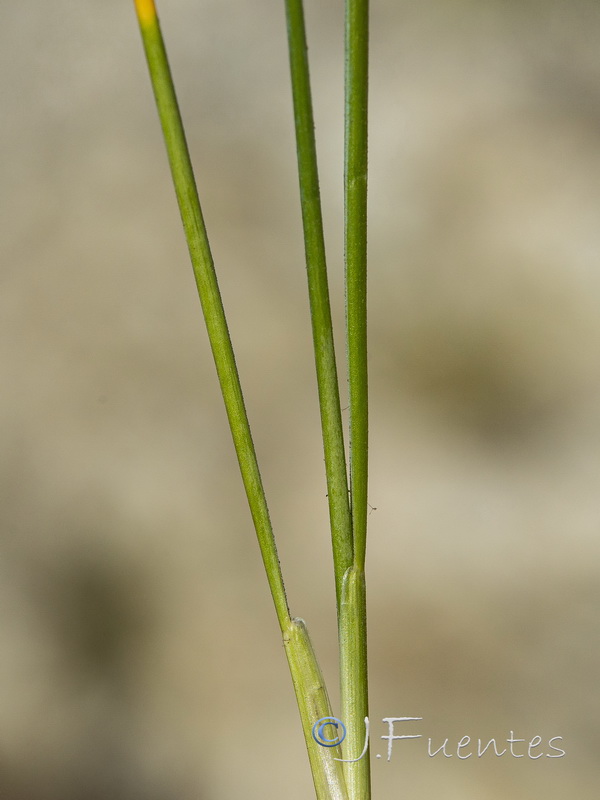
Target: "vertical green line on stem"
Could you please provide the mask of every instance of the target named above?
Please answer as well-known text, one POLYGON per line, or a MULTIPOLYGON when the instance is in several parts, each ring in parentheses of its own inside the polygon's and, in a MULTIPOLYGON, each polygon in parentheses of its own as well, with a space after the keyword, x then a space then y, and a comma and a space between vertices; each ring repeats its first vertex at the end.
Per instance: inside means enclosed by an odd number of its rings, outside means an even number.
POLYGON ((286 0, 286 11, 300 190, 311 317, 325 460, 338 613, 340 607, 343 577, 353 560, 352 532, 344 442, 328 285, 325 248, 314 127, 304 14, 302 0, 286 0))
POLYGON ((346 0, 345 123, 345 247, 348 363, 350 405, 350 482, 355 566, 364 569, 366 542, 368 456, 367 325, 367 154, 368 114, 368 40, 369 6, 368 0, 346 0))
MULTIPOLYGON (((362 751, 365 733, 364 718, 368 716, 367 642, 365 578, 364 571, 366 549, 368 465, 367 270, 367 177, 369 0, 345 0, 345 86, 344 221, 346 305, 346 325, 350 412, 350 489, 353 532, 353 565, 345 576, 340 618, 340 681, 342 713, 348 720, 348 734, 344 750, 346 758, 356 758, 362 751)), ((350 800, 370 800, 370 761, 368 753, 357 762, 343 763, 350 800)))
POLYGON ((281 631, 287 631, 291 621, 270 518, 244 402, 239 377, 199 200, 183 126, 166 52, 153 0, 135 0, 137 13, 153 89, 161 123, 181 216, 212 351, 243 481, 281 631))

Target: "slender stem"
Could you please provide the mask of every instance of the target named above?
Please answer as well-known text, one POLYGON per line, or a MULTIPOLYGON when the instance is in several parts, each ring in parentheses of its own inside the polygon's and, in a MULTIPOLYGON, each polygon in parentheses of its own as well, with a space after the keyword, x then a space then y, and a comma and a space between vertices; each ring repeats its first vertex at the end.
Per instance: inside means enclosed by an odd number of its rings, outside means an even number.
POLYGON ((286 9, 301 201, 311 316, 326 471, 337 602, 339 610, 343 577, 353 560, 352 532, 344 442, 329 295, 313 116, 303 5, 302 0, 286 0, 286 9))
POLYGON ((365 580, 363 571, 353 566, 348 571, 344 579, 340 615, 339 633, 340 647, 340 676, 341 716, 347 727, 347 735, 343 747, 345 761, 343 767, 350 800, 368 800, 370 796, 370 755, 368 750, 362 758, 358 758, 363 751, 365 739, 365 719, 368 715, 367 633, 365 580))
POLYGON ((368 455, 367 328, 367 161, 368 46, 369 0, 346 0, 345 135, 345 250, 346 272, 347 333, 350 409, 350 471, 351 505, 353 524, 354 562, 358 568, 364 569, 366 543, 368 455))
MULTIPOLYGON (((344 172, 346 317, 350 410, 350 483, 354 562, 344 579, 339 626, 340 648, 340 682, 342 711, 348 721, 348 733, 345 758, 356 758, 361 751, 364 735, 364 719, 368 714, 366 599, 364 570, 366 546, 368 463, 367 312, 367 172, 369 0, 346 0, 345 56, 345 167, 344 172)), ((368 752, 358 762, 343 763, 350 800, 370 800, 370 761, 368 752)))
POLYGON ((284 631, 289 628, 290 618, 281 571, 267 505, 243 398, 236 364, 203 218, 181 118, 157 14, 153 0, 134 0, 138 17, 153 88, 167 148, 172 175, 209 338, 243 481, 280 627, 284 631))

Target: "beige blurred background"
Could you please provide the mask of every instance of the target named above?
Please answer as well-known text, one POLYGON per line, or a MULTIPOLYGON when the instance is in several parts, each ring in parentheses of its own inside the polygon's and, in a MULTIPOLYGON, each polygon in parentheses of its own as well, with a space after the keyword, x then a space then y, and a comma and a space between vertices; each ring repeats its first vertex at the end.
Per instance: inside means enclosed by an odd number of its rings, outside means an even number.
MULTIPOLYGON (((370 303, 371 442, 369 604, 373 753, 385 753, 383 716, 423 716, 410 731, 426 738, 396 744, 391 761, 373 760, 374 797, 473 800, 593 798, 599 779, 600 344, 600 6, 596 1, 380 0, 372 8, 370 303), (524 739, 563 737, 564 759, 427 757, 427 738, 454 751, 461 737, 505 740, 511 734, 524 739)), ((287 669, 229 436, 183 239, 131 2, 24 2, 0 9, 1 440, 0 649, 0 796, 5 800, 219 800, 311 797, 312 789, 287 669)), ((331 688, 336 682, 335 625, 325 490, 310 340, 285 43, 283 2, 161 2, 163 21, 294 614, 306 618, 331 688)), ((342 144, 342 2, 307 3, 319 150, 336 322, 343 323, 341 150, 342 144)))

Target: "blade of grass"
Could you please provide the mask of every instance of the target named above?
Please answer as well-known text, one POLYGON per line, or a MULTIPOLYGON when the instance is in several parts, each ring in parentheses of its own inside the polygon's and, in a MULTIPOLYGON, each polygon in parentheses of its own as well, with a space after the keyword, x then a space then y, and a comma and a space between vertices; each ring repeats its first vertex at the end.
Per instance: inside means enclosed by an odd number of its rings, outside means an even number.
POLYGON ((180 211, 202 308, 242 477, 281 631, 286 630, 291 622, 271 523, 242 393, 239 377, 199 200, 188 149, 166 52, 153 0, 135 0, 139 23, 180 211))
POLYGON ((304 14, 302 0, 286 0, 286 10, 301 202, 312 327, 324 450, 338 613, 340 608, 343 578, 353 559, 352 532, 344 442, 329 295, 313 116, 304 14))
POLYGON ((339 748, 322 747, 312 737, 314 723, 323 717, 331 717, 331 710, 323 678, 304 623, 290 617, 270 519, 242 394, 239 378, 200 205, 181 118, 155 6, 153 0, 135 0, 135 4, 152 83, 193 268, 234 443, 284 643, 298 704, 318 800, 349 800, 342 766, 338 760, 339 748))
MULTIPOLYGON (((367 160, 369 0, 345 0, 345 154, 344 159, 346 323, 350 410, 350 483, 354 562, 345 579, 340 618, 340 681, 342 714, 348 721, 345 753, 347 758, 356 758, 362 749, 365 734, 364 719, 368 714, 366 604, 364 573, 367 519, 368 446, 367 296, 367 160)), ((368 753, 355 763, 343 763, 350 800, 368 800, 370 796, 370 762, 368 753)))

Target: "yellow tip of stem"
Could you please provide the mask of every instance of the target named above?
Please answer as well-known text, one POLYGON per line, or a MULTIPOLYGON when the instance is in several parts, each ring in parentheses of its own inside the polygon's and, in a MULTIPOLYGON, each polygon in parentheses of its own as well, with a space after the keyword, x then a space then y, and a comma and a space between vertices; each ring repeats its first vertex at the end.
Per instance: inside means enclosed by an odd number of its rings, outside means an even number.
POLYGON ((135 0, 136 12, 141 25, 147 25, 155 21, 157 17, 157 14, 154 0, 135 0))

